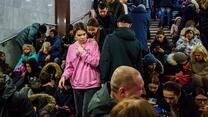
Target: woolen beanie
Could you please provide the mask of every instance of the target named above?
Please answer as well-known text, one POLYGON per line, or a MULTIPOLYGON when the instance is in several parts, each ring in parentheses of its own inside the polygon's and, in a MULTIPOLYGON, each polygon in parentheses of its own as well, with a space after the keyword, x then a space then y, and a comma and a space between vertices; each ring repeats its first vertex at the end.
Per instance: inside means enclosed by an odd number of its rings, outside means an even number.
POLYGON ((177 62, 175 63, 179 63, 183 62, 189 58, 185 53, 181 52, 176 52, 175 54, 174 52, 173 59, 177 62))
POLYGON ((117 22, 127 23, 131 24, 132 22, 132 20, 130 16, 126 15, 124 15, 120 16, 117 20, 117 22))
POLYGON ((154 56, 154 55, 150 53, 144 56, 144 64, 146 65, 150 65, 157 62, 157 60, 154 56))

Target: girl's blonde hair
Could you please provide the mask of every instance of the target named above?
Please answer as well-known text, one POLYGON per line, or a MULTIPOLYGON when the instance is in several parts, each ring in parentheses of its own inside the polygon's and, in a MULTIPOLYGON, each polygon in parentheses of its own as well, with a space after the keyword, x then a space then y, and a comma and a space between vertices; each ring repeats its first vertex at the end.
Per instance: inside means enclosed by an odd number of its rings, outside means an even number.
POLYGON ((48 50, 51 46, 50 42, 44 42, 40 50, 41 51, 43 51, 43 53, 48 53, 48 50))
POLYGON ((25 48, 29 48, 30 50, 30 52, 35 52, 35 49, 33 45, 29 44, 24 44, 22 48, 23 51, 25 48))
POLYGON ((195 60, 195 58, 194 54, 197 53, 201 53, 203 57, 203 60, 206 62, 208 62, 208 52, 206 48, 200 43, 199 43, 193 48, 191 58, 193 60, 195 60))

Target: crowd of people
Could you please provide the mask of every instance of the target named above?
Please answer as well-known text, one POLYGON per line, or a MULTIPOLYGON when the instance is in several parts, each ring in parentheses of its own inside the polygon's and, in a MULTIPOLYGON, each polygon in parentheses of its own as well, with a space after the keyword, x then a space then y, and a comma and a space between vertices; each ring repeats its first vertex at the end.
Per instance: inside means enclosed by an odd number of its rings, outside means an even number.
POLYGON ((6 54, 0 50, 0 117, 93 117, 165 117, 208 117, 208 43, 208 0, 119 0, 95 0, 92 2, 91 15, 87 23, 79 22, 70 26, 65 35, 61 35, 56 29, 51 29, 48 37, 45 34, 47 29, 45 25, 35 23, 28 27, 18 34, 16 40, 22 51, 21 57, 13 69, 6 61, 6 54), (152 43, 148 47, 150 21, 160 19, 159 28, 152 43), (168 28, 170 31, 171 39, 166 38, 163 28, 168 28), (176 16, 173 15, 174 11, 178 13, 176 16))

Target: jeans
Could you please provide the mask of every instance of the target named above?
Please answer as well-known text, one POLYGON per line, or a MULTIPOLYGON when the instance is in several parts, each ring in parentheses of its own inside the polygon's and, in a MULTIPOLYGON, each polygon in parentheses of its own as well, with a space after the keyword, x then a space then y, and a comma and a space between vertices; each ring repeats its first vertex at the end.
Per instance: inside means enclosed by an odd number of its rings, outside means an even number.
POLYGON ((161 12, 160 17, 160 22, 161 26, 164 26, 165 24, 165 16, 167 16, 167 25, 170 26, 172 15, 171 17, 172 12, 171 14, 171 8, 167 7, 161 7, 160 10, 160 14, 161 12))
POLYGON ((75 105, 76 113, 76 117, 90 117, 90 116, 87 112, 88 105, 92 97, 96 91, 98 91, 99 88, 95 88, 91 89, 74 89, 74 97, 75 105))

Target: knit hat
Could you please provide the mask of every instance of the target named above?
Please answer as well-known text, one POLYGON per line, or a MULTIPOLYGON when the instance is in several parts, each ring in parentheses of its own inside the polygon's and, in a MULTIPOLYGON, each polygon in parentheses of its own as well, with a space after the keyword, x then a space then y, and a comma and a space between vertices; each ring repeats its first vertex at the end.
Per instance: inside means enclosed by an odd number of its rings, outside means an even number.
POLYGON ((185 53, 181 52, 176 52, 175 54, 174 52, 173 59, 177 62, 175 63, 179 63, 183 62, 188 59, 188 57, 185 53))
POLYGON ((126 15, 124 15, 120 16, 117 20, 117 22, 129 23, 130 25, 132 22, 132 18, 131 20, 130 16, 126 15))
POLYGON ((178 16, 175 18, 175 21, 179 20, 177 19, 182 19, 182 17, 178 16))
POLYGON ((146 65, 150 65, 157 62, 157 60, 154 56, 154 55, 150 53, 144 56, 144 64, 146 65))

